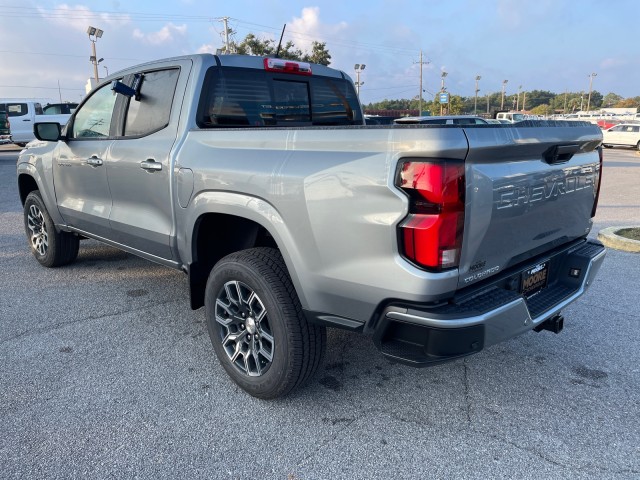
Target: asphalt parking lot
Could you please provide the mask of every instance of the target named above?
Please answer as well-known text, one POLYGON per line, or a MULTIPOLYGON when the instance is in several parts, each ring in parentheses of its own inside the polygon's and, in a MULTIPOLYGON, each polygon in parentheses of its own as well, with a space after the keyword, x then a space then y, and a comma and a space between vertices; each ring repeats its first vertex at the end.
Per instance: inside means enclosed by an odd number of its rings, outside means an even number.
MULTIPOLYGON (((260 401, 235 388, 214 356, 201 311, 190 311, 186 278, 182 273, 161 267, 92 241, 83 241, 77 263, 62 269, 44 269, 31 256, 25 238, 15 176, 16 151, 0 150, 0 470, 2 478, 277 478, 281 479, 464 478, 640 478, 640 367, 638 294, 640 290, 640 255, 610 249, 597 279, 586 296, 565 310, 565 329, 561 334, 529 333, 462 360, 418 370, 384 361, 367 336, 330 330, 326 363, 309 386, 282 400, 260 401)), ((640 224, 640 156, 632 149, 609 149, 606 153, 600 204, 592 236, 607 226, 640 224)))

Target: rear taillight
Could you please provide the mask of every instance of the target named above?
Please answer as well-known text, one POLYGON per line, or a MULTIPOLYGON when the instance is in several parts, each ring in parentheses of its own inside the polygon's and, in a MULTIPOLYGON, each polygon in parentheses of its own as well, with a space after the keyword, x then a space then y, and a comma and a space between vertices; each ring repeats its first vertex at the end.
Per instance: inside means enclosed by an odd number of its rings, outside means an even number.
POLYGON ((596 175, 594 179, 594 190, 595 188, 594 195, 595 195, 593 209, 592 208, 591 218, 595 217, 599 199, 599 195, 601 186, 602 173, 603 165, 603 146, 598 147, 599 159, 599 166, 597 170, 596 175))
POLYGON ((311 65, 309 63, 273 58, 264 58, 264 69, 267 71, 304 75, 312 75, 311 65))
POLYGON ((438 162, 406 161, 400 165, 396 183, 409 197, 409 213, 399 226, 403 253, 406 258, 419 266, 439 270, 457 267, 459 263, 464 225, 464 166, 463 162, 446 161, 438 162))

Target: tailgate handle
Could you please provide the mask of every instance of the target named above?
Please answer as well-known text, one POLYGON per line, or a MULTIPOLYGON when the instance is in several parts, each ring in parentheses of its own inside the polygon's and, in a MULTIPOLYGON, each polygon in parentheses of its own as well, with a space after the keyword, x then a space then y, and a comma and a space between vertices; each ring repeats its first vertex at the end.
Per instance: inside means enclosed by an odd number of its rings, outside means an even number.
POLYGON ((580 146, 576 144, 569 145, 556 145, 550 148, 543 153, 543 157, 545 162, 549 164, 557 164, 564 163, 570 160, 575 153, 580 149, 580 146))

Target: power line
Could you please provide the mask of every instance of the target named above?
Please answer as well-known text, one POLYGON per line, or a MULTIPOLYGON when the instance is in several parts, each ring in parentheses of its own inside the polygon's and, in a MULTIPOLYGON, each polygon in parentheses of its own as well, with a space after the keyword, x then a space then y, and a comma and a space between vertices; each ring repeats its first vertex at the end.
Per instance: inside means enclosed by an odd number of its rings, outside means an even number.
MULTIPOLYGON (((61 54, 59 53, 36 52, 16 51, 4 50, 0 50, 0 53, 5 53, 25 55, 35 55, 54 56, 63 57, 82 58, 86 58, 86 55, 61 54)), ((117 60, 134 61, 144 61, 144 60, 132 58, 113 57, 109 57, 109 59, 117 60)))
POLYGON ((65 90, 84 91, 84 89, 78 88, 68 88, 50 87, 32 86, 18 85, 0 85, 0 88, 21 88, 40 89, 61 90, 65 90))

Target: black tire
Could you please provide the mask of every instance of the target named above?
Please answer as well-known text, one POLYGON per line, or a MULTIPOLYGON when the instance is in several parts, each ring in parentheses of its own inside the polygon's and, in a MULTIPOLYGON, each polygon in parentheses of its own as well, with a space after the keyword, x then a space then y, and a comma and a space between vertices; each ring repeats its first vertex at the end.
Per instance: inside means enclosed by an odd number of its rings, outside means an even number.
POLYGON ((26 235, 33 254, 40 264, 46 267, 58 267, 70 263, 77 258, 79 247, 79 238, 73 234, 67 232, 57 231, 38 190, 32 192, 27 196, 24 206, 24 222, 26 235))
POLYGON ((607 144, 603 144, 601 145, 605 148, 612 148, 612 145, 607 144))
POLYGON ((252 396, 264 399, 271 399, 281 397, 307 382, 315 373, 322 362, 326 348, 326 328, 309 323, 304 316, 301 305, 280 252, 272 248, 255 248, 230 254, 219 261, 211 271, 206 286, 205 305, 208 330, 217 358, 233 381, 252 396))
POLYGON ((636 145, 636 148, 639 152, 640 150, 640 140, 636 145))

